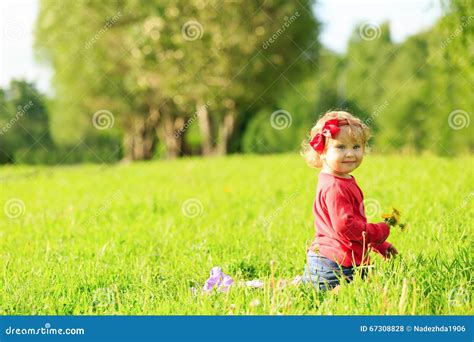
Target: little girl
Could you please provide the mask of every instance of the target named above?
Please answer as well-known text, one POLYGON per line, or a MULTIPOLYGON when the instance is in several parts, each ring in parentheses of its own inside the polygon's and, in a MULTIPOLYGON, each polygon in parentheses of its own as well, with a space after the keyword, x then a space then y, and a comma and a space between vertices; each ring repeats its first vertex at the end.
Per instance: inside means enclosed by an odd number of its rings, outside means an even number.
POLYGON ((303 283, 311 283, 317 288, 323 290, 332 289, 339 285, 341 278, 349 282, 353 279, 354 267, 369 264, 368 252, 373 249, 385 258, 389 258, 398 253, 394 246, 385 241, 390 233, 390 227, 385 222, 373 223, 367 223, 363 202, 363 194, 354 177, 349 174, 361 165, 366 144, 370 136, 370 130, 361 120, 344 111, 332 111, 325 114, 312 129, 310 135, 310 141, 303 143, 303 149, 302 154, 309 166, 322 169, 319 174, 316 198, 313 206, 316 234, 313 242, 307 252, 307 261, 303 278, 303 283))

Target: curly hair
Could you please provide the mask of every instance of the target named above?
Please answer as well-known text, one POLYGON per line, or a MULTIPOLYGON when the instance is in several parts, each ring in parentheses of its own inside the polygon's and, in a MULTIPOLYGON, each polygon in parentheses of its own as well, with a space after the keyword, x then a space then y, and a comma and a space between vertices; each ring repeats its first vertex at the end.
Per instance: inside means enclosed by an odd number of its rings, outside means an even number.
MULTIPOLYGON (((321 133, 325 123, 331 119, 347 120, 350 131, 350 133, 356 140, 361 142, 365 149, 366 144, 371 136, 370 128, 359 119, 348 112, 344 111, 330 111, 321 116, 309 133, 309 139, 302 142, 302 147, 301 154, 305 160, 308 166, 315 168, 321 168, 323 164, 321 159, 321 155, 312 148, 309 143, 315 136, 316 134, 321 133)), ((327 148, 327 143, 325 149, 327 148)))

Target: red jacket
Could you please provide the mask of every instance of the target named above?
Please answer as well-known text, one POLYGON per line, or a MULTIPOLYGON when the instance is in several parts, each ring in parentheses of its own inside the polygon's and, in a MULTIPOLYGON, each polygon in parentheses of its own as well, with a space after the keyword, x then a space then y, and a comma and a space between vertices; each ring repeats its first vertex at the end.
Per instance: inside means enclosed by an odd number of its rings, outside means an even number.
POLYGON ((313 211, 315 215, 315 224, 316 234, 310 249, 329 259, 333 260, 343 266, 360 265, 363 260, 364 265, 369 263, 368 250, 372 248, 385 257, 387 249, 391 246, 386 240, 390 232, 389 226, 385 222, 375 223, 367 223, 363 201, 363 194, 356 182, 354 177, 350 178, 344 178, 320 172, 318 182, 316 198, 314 202, 313 211))

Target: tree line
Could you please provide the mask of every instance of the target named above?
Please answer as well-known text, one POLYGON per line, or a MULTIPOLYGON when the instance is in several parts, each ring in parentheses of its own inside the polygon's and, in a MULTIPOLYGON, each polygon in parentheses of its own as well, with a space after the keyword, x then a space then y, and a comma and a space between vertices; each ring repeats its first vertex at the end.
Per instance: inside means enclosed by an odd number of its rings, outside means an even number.
POLYGON ((474 7, 470 1, 454 0, 444 3, 445 14, 429 29, 408 38, 402 43, 393 43, 388 24, 361 23, 354 30, 345 54, 337 54, 322 46, 319 40, 321 25, 313 11, 314 1, 203 2, 199 0, 166 2, 154 1, 139 3, 135 1, 99 2, 42 0, 35 30, 35 49, 38 59, 53 69, 54 94, 47 97, 36 90, 35 85, 25 81, 13 81, 8 88, 0 91, 0 162, 27 162, 50 163, 94 161, 137 160, 199 154, 206 155, 235 153, 275 153, 296 150, 319 115, 330 109, 346 109, 363 118, 375 131, 374 149, 382 151, 404 151, 420 153, 427 150, 446 155, 471 152, 474 146, 470 117, 473 110, 474 59, 472 48, 473 39, 474 7))

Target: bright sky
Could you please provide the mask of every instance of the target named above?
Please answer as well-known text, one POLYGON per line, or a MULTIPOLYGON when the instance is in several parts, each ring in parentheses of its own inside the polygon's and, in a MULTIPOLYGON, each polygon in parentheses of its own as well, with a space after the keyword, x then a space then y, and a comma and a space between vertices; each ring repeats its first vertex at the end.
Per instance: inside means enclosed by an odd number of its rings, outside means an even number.
MULTIPOLYGON (((323 23, 323 29, 321 39, 324 45, 338 52, 344 52, 347 42, 356 24, 367 21, 377 24, 387 20, 391 23, 392 37, 397 42, 402 41, 408 36, 430 27, 441 15, 440 0, 319 0, 315 8, 317 16, 323 23)), ((0 87, 6 87, 12 78, 23 78, 36 82, 41 90, 51 93, 50 84, 51 71, 35 62, 33 55, 33 28, 38 9, 38 0, 1 0, 0 5, 0 87)))

